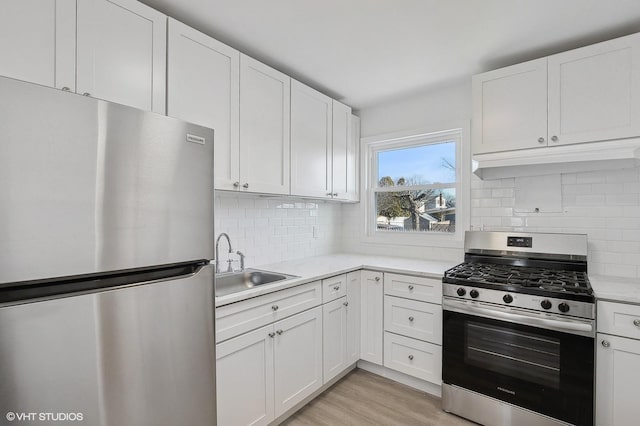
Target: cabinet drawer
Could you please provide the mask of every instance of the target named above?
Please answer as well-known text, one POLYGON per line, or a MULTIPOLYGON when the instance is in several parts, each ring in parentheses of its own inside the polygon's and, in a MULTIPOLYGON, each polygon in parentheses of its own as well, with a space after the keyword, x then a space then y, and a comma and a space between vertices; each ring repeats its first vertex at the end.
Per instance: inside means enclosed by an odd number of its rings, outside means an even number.
POLYGON ((346 274, 341 275, 322 280, 322 289, 323 295, 322 300, 323 304, 341 297, 346 296, 346 291, 347 285, 346 274))
POLYGON ((438 304, 442 304, 442 283, 440 279, 428 278, 388 273, 384 273, 384 286, 385 294, 438 304))
POLYGON ((442 307, 439 305, 389 296, 385 296, 384 311, 384 317, 385 331, 391 332, 437 344, 442 344, 442 307))
POLYGON ((384 339, 384 366, 401 372, 439 385, 441 384, 442 356, 440 346, 387 332, 385 332, 384 339))
POLYGON ((640 339, 640 306, 620 303, 598 301, 597 304, 597 330, 598 332, 640 339))
POLYGON ((230 338, 316 306, 320 305, 322 300, 320 281, 314 282, 250 299, 221 307, 216 309, 216 341, 220 342, 230 338))

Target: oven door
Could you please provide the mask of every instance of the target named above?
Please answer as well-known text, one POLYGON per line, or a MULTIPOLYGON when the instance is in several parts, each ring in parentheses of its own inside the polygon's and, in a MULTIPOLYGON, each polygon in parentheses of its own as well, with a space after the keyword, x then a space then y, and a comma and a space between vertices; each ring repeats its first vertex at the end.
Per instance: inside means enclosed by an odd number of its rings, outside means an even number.
POLYGON ((592 321, 556 319, 548 315, 519 313, 515 310, 481 303, 468 304, 462 301, 445 299, 443 325, 443 382, 477 392, 572 424, 593 425, 594 365, 594 334, 592 321))

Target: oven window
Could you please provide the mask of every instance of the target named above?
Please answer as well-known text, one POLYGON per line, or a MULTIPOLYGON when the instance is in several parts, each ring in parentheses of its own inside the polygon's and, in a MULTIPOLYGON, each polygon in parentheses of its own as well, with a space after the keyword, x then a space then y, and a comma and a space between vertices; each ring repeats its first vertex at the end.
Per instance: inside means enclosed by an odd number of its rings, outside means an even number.
POLYGON ((466 321, 465 326, 466 343, 465 354, 465 362, 483 369, 510 376, 551 388, 560 389, 560 340, 530 333, 472 321, 466 321))

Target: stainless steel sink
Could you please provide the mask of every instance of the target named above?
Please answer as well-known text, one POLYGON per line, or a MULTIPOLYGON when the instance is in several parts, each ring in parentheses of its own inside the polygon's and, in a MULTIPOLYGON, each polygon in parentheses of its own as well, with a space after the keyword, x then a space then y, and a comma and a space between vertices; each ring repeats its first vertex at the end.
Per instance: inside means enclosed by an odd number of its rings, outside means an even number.
POLYGON ((223 296, 239 292, 256 287, 271 283, 278 282, 298 277, 290 275, 252 269, 246 269, 245 271, 217 274, 215 278, 215 290, 216 296, 223 296))

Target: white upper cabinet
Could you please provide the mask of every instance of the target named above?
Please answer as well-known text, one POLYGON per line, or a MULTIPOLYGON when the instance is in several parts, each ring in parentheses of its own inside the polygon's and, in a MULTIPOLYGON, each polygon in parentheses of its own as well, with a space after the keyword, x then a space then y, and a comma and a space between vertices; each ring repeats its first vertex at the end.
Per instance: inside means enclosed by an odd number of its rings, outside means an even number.
POLYGON ((558 145, 594 141, 626 138, 640 135, 640 33, 554 55, 548 58, 549 92, 549 120, 548 125, 549 145, 558 145))
POLYGON ((546 146, 547 124, 547 59, 543 58, 474 76, 472 80, 473 104, 473 154, 546 146))
POLYGON ((290 194, 290 123, 291 101, 290 96, 291 80, 288 76, 245 55, 241 55, 240 66, 240 176, 237 187, 243 191, 276 194, 290 194))
POLYGON ((76 0, 21 0, 3 2, 0 19, 0 75, 60 89, 75 91, 76 5, 76 0))
POLYGON ((353 161, 352 119, 351 108, 337 101, 333 100, 332 109, 332 171, 331 175, 332 185, 332 194, 333 198, 349 200, 354 197, 354 191, 351 173, 353 161))
POLYGON ((165 112, 166 62, 166 16, 159 12, 134 0, 77 0, 77 83, 76 92, 82 94, 162 114, 165 112))
POLYGON ((291 84, 291 195, 327 198, 332 198, 331 176, 332 170, 332 99, 325 95, 303 84, 293 80, 291 84))
POLYGON ((167 77, 167 115, 178 118, 214 129, 215 149, 215 185, 217 189, 234 189, 233 184, 239 180, 239 105, 240 55, 238 51, 169 17, 168 28, 167 77))
POLYGON ((473 99, 473 153, 478 154, 628 138, 640 136, 640 33, 604 42, 474 76, 472 81, 473 99))
POLYGON ((352 114, 351 119, 351 139, 347 149, 347 195, 346 199, 350 201, 359 201, 359 163, 360 159, 359 155, 360 137, 360 118, 352 114))

